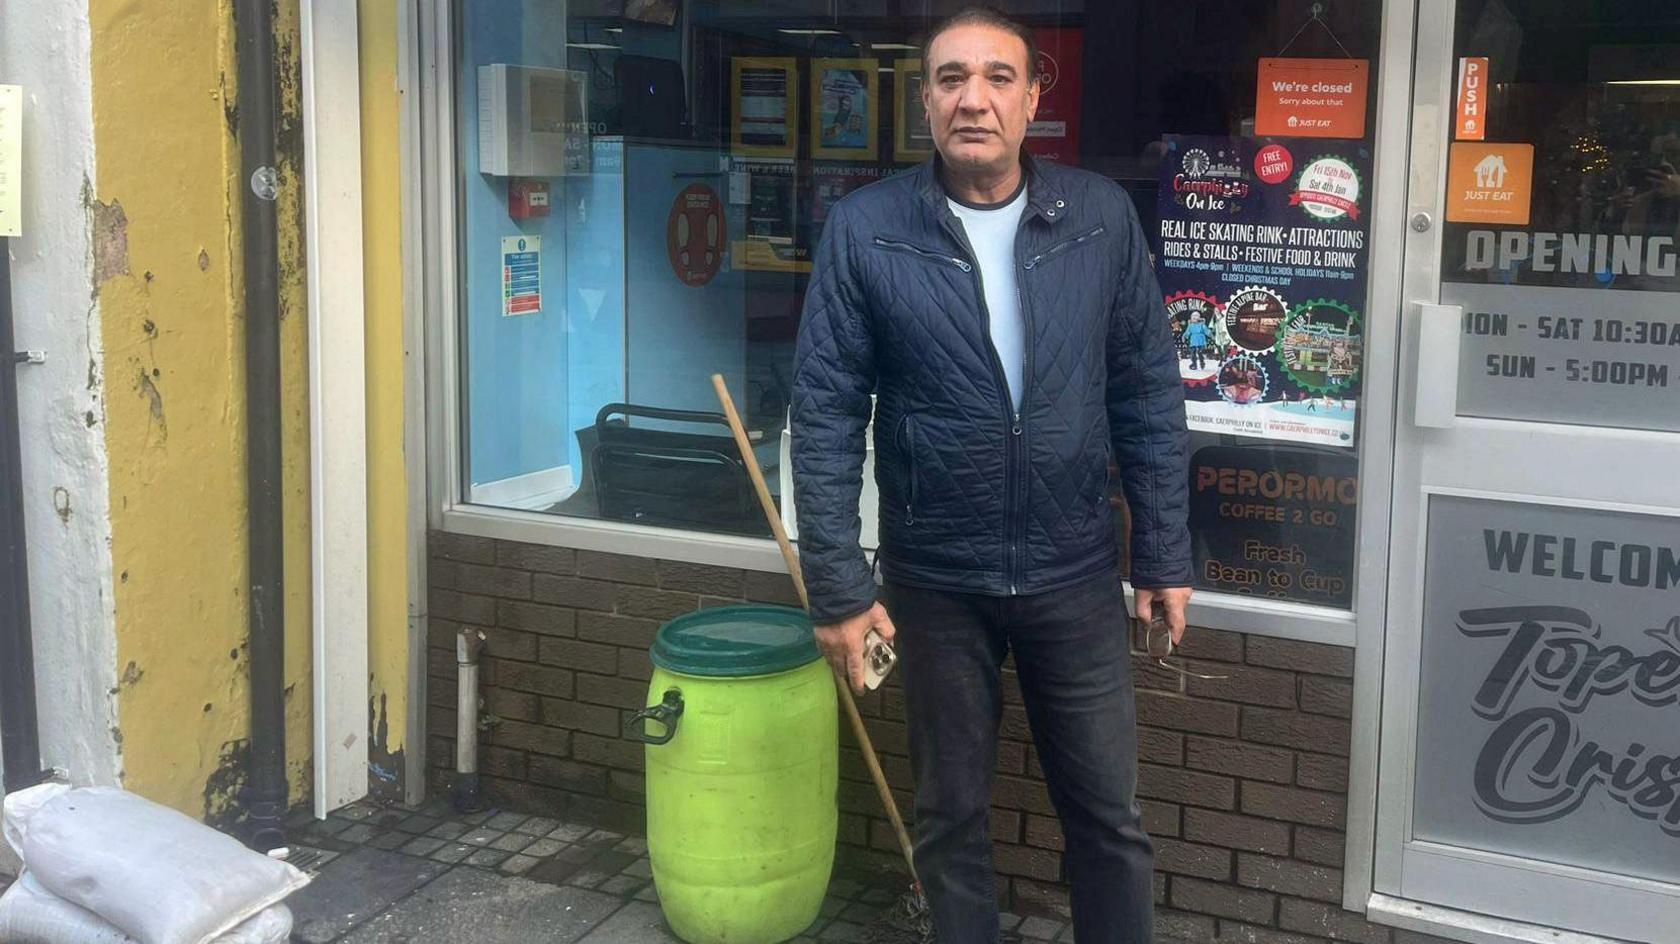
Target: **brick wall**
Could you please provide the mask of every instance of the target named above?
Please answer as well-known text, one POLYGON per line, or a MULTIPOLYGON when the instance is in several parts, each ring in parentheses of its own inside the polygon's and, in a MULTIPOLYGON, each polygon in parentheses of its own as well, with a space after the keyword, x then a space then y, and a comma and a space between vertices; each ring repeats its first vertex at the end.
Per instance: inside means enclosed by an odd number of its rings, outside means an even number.
MULTIPOLYGON (((1229 680, 1185 679, 1133 656, 1140 726, 1140 793, 1145 825, 1157 843, 1158 926, 1164 939, 1292 944, 1330 940, 1385 944, 1414 944, 1430 939, 1370 924, 1340 908, 1352 693, 1352 650, 1201 629, 1191 632, 1180 652, 1191 669, 1229 680)), ((464 625, 482 629, 489 638, 482 671, 487 710, 499 720, 480 754, 487 793, 499 804, 638 830, 642 826, 642 747, 619 737, 624 717, 647 703, 648 649, 661 622, 700 607, 745 601, 797 604, 787 576, 435 533, 430 542, 430 755, 433 789, 444 787, 453 758, 455 678, 454 637, 464 625)), ((1061 834, 1048 797, 1013 671, 1006 668, 1005 702, 992 818, 1000 896, 1018 911, 1066 914, 1061 834)), ((846 856, 893 867, 897 848, 859 754, 847 737, 841 747, 840 834, 846 856)), ((910 779, 901 691, 891 685, 858 701, 902 810, 910 810, 910 779)))

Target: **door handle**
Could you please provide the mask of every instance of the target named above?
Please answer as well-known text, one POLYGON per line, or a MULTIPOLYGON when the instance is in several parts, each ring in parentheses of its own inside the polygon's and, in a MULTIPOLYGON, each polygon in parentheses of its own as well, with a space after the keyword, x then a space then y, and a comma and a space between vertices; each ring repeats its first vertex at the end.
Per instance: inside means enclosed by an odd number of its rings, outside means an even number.
POLYGON ((1419 427, 1448 428, 1455 426, 1459 367, 1459 347, 1462 332, 1463 306, 1418 302, 1418 322, 1414 402, 1414 421, 1419 427))

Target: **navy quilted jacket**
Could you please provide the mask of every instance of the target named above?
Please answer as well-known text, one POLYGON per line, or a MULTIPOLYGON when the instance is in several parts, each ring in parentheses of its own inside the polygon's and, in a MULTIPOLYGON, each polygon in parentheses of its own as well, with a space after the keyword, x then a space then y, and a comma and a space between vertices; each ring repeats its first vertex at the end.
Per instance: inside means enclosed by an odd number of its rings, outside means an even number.
POLYGON ((798 341, 792 402, 793 468, 801 554, 813 619, 826 623, 862 612, 875 601, 875 582, 859 542, 858 506, 872 391, 879 396, 874 428, 883 575, 889 580, 926 587, 993 595, 1037 593, 1073 584, 1117 567, 1113 517, 1105 502, 1110 457, 1117 460, 1132 515, 1132 582, 1141 587, 1189 586, 1192 567, 1187 521, 1187 434, 1177 359, 1141 225, 1129 197, 1114 182, 1093 173, 1027 160, 1028 200, 1016 241, 1017 276, 1027 336, 1023 407, 1016 413, 990 336, 979 271, 959 220, 951 213, 932 162, 854 192, 833 206, 815 259, 798 341))

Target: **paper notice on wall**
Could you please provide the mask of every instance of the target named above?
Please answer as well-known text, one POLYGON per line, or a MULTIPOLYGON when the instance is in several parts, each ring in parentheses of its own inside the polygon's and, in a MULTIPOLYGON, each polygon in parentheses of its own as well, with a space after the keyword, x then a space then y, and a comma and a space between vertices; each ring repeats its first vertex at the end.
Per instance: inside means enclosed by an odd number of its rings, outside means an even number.
POLYGON ((1351 447, 1360 390, 1369 214, 1369 149, 1360 143, 1287 138, 1259 139, 1169 135, 1159 183, 1159 254, 1155 262, 1185 387, 1187 419, 1192 431, 1351 447))
POLYGON ((542 306, 540 271, 540 252, 541 236, 514 236, 502 238, 503 317, 540 313, 542 306))
POLYGON ((18 237, 22 235, 21 207, 21 146, 22 124, 22 87, 15 85, 0 85, 0 237, 18 237))

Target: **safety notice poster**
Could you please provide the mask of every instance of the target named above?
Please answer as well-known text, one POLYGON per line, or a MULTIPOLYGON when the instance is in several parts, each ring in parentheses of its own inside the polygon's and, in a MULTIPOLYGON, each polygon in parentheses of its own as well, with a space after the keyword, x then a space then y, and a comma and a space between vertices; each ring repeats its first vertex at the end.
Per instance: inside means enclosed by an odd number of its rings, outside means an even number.
POLYGON ((1352 447, 1361 382, 1369 225, 1370 151, 1362 142, 1317 139, 1169 136, 1160 171, 1158 249, 1155 266, 1178 351, 1190 430, 1275 440, 1352 447))
POLYGON ((540 313, 542 306, 540 262, 541 236, 514 236, 501 238, 503 303, 502 316, 507 317, 540 313))

